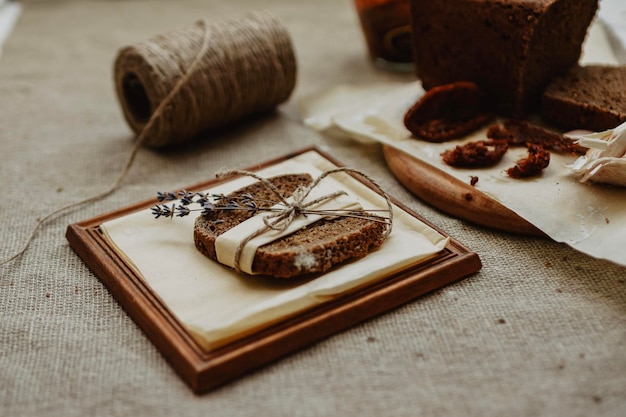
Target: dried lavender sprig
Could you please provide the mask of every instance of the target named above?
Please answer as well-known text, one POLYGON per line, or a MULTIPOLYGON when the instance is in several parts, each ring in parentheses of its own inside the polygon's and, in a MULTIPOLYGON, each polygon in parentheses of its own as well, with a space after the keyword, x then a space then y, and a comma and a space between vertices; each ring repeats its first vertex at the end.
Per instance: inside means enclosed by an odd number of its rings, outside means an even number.
MULTIPOLYGON (((192 212, 201 212, 202 215, 207 216, 217 211, 231 211, 240 210, 249 212, 255 214, 259 211, 274 212, 281 212, 283 208, 273 206, 280 206, 281 202, 265 199, 258 200, 272 205, 268 206, 259 206, 256 199, 248 192, 239 196, 227 197, 223 194, 208 194, 200 192, 191 192, 183 190, 176 193, 170 192, 158 192, 157 197, 158 201, 165 201, 180 200, 180 205, 172 204, 171 206, 164 204, 154 206, 151 210, 156 219, 161 217, 168 218, 189 216, 192 212), (193 209, 188 206, 194 203, 199 205, 201 208, 193 209), (213 198, 214 202, 208 200, 213 198), (225 202, 220 205, 220 201, 225 202)), ((387 219, 374 215, 367 215, 368 212, 382 211, 386 212, 389 210, 377 210, 377 209, 358 211, 351 209, 323 210, 304 209, 300 213, 304 215, 315 214, 326 216, 340 215, 343 217, 351 217, 374 221, 387 223, 387 219)))
POLYGON ((163 217, 167 218, 178 217, 184 217, 188 215, 192 212, 201 212, 201 214, 206 216, 217 211, 234 211, 239 210, 254 213, 260 210, 267 211, 278 211, 281 209, 266 207, 258 207, 256 204, 250 203, 244 206, 237 204, 230 203, 224 206, 217 205, 207 202, 201 208, 193 209, 186 205, 181 204, 177 206, 174 203, 171 207, 165 204, 153 206, 151 211, 155 218, 163 217))
MULTIPOLYGON (((248 193, 236 197, 228 198, 223 194, 208 194, 200 192, 193 193, 185 190, 182 190, 177 193, 169 192, 157 192, 157 198, 158 202, 179 200, 180 205, 172 204, 171 206, 164 204, 154 206, 151 211, 155 218, 163 217, 165 218, 180 217, 184 217, 188 215, 193 211, 201 211, 204 216, 208 215, 213 212, 218 211, 244 210, 250 212, 255 213, 259 210, 267 210, 268 208, 259 206, 252 195, 248 193), (201 207, 197 209, 192 209, 188 206, 192 204, 197 204, 201 207)), ((276 203, 267 199, 262 201, 271 202, 273 206, 276 203)))
MULTIPOLYGON (((231 204, 224 206, 216 206, 211 203, 207 203, 204 207, 196 209, 192 209, 184 205, 158 205, 152 208, 152 213, 156 219, 162 217, 167 218, 180 217, 184 217, 189 215, 193 212, 201 211, 202 215, 206 216, 216 211, 222 210, 223 211, 244 210, 255 214, 257 211, 278 212, 282 210, 282 208, 270 207, 243 206, 231 204)), ((356 211, 352 210, 325 210, 305 209, 300 212, 304 215, 310 215, 315 214, 325 216, 341 215, 343 217, 347 217, 358 218, 373 221, 387 223, 387 219, 374 215, 368 215, 368 211, 385 211, 381 210, 356 211)))

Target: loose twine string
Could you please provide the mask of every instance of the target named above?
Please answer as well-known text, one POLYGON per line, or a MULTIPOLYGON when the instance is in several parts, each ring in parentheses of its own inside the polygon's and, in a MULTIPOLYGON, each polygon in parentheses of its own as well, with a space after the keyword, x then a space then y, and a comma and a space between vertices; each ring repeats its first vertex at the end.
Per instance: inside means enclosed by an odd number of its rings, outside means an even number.
POLYGON ((270 110, 287 99, 295 86, 296 62, 289 35, 279 20, 268 12, 254 12, 241 19, 226 19, 210 23, 199 21, 191 28, 159 35, 148 41, 123 48, 119 51, 114 64, 114 76, 117 95, 127 122, 137 136, 126 163, 112 184, 105 190, 85 199, 58 208, 38 220, 24 244, 15 254, 0 262, 2 266, 16 259, 26 251, 42 225, 59 214, 102 199, 117 190, 134 164, 137 154, 143 145, 158 148, 174 145, 190 140, 201 132, 229 124, 251 114, 270 110))
POLYGON ((383 237, 383 241, 391 234, 393 223, 393 207, 389 197, 382 188, 371 177, 360 171, 346 166, 325 171, 306 187, 298 187, 292 195, 291 203, 271 181, 253 172, 242 170, 233 170, 217 173, 218 178, 226 178, 238 175, 250 176, 258 180, 274 194, 282 204, 282 208, 267 216, 263 217, 264 226, 251 233, 240 241, 235 251, 234 265, 235 271, 240 272, 240 261, 245 245, 253 239, 269 230, 285 231, 297 216, 316 213, 331 216, 353 216, 365 218, 374 221, 381 221, 387 224, 383 237), (311 200, 306 200, 310 193, 325 177, 343 172, 354 173, 364 178, 372 184, 384 199, 387 206, 387 218, 381 218, 377 216, 369 215, 364 210, 361 215, 356 215, 352 212, 346 213, 329 209, 321 211, 307 209, 323 201, 329 200, 338 196, 348 194, 344 191, 338 191, 326 194, 311 200))

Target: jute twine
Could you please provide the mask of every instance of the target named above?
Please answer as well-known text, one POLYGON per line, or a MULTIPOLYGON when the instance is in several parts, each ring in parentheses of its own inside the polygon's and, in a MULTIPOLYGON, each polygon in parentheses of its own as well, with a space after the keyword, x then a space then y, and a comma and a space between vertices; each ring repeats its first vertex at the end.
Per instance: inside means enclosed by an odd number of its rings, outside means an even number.
POLYGON ((157 148, 186 141, 203 131, 227 125, 248 115, 273 109, 289 97, 295 85, 296 77, 296 62, 289 35, 279 20, 268 12, 255 12, 241 19, 225 19, 208 24, 202 20, 191 27, 156 36, 150 40, 123 48, 119 51, 114 66, 116 92, 128 124, 138 134, 144 134, 143 144, 157 148), (163 110, 151 124, 147 125, 156 110, 185 75, 187 79, 175 96, 171 97, 163 110), (197 68, 192 74, 188 72, 195 60, 197 68))
POLYGON ((1 261, 0 265, 7 264, 25 252, 41 226, 50 219, 79 206, 97 201, 114 192, 120 185, 132 166, 139 149, 144 145, 156 148, 181 143, 208 129, 221 127, 254 113, 270 110, 286 100, 294 89, 296 77, 296 60, 288 32, 277 18, 266 12, 254 12, 241 19, 226 19, 209 23, 200 20, 193 27, 155 36, 152 40, 126 47, 119 51, 114 64, 114 77, 117 94, 126 120, 138 136, 123 168, 108 188, 94 195, 59 208, 40 218, 22 247, 13 255, 1 261))

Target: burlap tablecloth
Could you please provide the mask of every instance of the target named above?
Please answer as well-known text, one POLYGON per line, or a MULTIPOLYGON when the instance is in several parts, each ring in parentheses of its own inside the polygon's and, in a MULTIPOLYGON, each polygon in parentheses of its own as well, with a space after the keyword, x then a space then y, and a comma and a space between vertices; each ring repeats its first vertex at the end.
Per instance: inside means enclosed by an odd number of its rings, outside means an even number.
POLYGON ((436 211, 411 196, 388 172, 378 146, 329 141, 298 124, 297 98, 340 83, 408 79, 412 76, 382 73, 370 67, 350 0, 286 1, 60 1, 28 2, 0 60, 0 202, 1 258, 9 256, 24 242, 39 216, 107 188, 122 167, 134 142, 113 93, 112 62, 118 47, 206 18, 238 15, 262 7, 280 16, 291 33, 299 63, 298 84, 293 96, 276 114, 216 133, 171 152, 143 150, 121 188, 105 199, 61 215, 46 223, 23 256, 0 270, 0 415, 5 416, 218 416, 320 416, 324 415, 397 416, 626 416, 626 270, 545 239, 520 237, 475 227, 436 211), (325 147, 344 163, 367 172, 404 203, 478 253, 484 265, 482 272, 310 347, 203 396, 194 395, 71 248, 64 237, 66 225, 152 197, 156 191, 205 181, 222 168, 244 167, 310 145, 325 147))

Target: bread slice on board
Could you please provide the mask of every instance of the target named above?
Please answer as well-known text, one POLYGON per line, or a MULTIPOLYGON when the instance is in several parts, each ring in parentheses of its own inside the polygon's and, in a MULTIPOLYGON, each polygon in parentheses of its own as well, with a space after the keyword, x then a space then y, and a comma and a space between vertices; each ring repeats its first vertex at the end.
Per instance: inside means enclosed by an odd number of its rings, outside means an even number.
MULTIPOLYGON (((386 226, 384 222, 352 217, 336 217, 328 219, 322 219, 289 235, 259 247, 256 252, 251 269, 256 273, 282 278, 289 278, 307 274, 322 273, 342 262, 363 257, 383 243, 386 226)), ((217 210, 207 215, 200 215, 196 220, 194 226, 194 240, 196 248, 207 257, 217 261, 215 241, 218 236, 249 218, 254 214, 244 210, 221 211, 217 210)), ((309 174, 289 174, 270 178, 269 181, 276 186, 283 196, 288 197, 300 186, 305 186, 313 182, 309 174)), ((274 194, 261 182, 257 182, 225 196, 225 201, 248 193, 260 204, 270 208, 273 203, 262 203, 264 199, 276 199, 274 194)))

